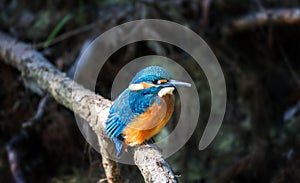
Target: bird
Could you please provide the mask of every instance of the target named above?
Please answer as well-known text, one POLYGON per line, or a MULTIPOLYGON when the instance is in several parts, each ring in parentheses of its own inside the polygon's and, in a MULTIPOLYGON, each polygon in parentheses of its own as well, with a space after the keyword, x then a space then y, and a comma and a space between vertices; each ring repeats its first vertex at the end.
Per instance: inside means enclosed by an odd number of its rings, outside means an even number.
POLYGON ((170 118, 174 110, 174 101, 175 101, 173 92, 176 86, 191 87, 190 83, 174 80, 172 78, 167 70, 159 66, 148 66, 140 71, 134 76, 129 85, 116 99, 110 109, 108 117, 106 121, 105 131, 110 140, 114 142, 116 150, 116 157, 120 156, 124 143, 127 145, 132 146, 140 145, 149 142, 153 142, 152 137, 158 133, 166 124, 170 118))

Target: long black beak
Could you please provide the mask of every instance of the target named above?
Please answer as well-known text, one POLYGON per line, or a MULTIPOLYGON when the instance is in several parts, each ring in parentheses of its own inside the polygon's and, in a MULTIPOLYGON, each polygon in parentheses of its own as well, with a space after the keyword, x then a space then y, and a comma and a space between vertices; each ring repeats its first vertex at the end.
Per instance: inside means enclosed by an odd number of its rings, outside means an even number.
POLYGON ((169 80, 168 84, 170 84, 174 86, 190 87, 191 87, 191 84, 186 82, 179 81, 175 80, 169 80))

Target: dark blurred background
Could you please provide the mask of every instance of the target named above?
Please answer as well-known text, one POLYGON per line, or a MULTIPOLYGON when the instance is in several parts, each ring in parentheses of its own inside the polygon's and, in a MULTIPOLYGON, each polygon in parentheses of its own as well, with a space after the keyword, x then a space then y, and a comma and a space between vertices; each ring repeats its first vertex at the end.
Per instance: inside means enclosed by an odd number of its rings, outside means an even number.
MULTIPOLYGON (((210 104, 210 93, 205 76, 193 63, 192 59, 186 53, 174 46, 159 42, 143 41, 125 46, 113 54, 106 63, 101 72, 97 84, 97 93, 109 98, 112 83, 119 70, 132 59, 149 54, 160 54, 179 61, 182 66, 189 71, 198 88, 201 101, 201 114, 198 126, 188 143, 178 152, 167 159, 181 182, 195 182, 208 183, 213 182, 248 183, 253 182, 296 183, 300 182, 300 110, 300 0, 294 0, 169 0, 144 0, 140 1, 118 0, 65 0, 61 1, 55 0, 36 1, 24 0, 0 0, 0 30, 20 40, 31 44, 58 68, 69 73, 84 45, 105 31, 119 24, 138 19, 153 18, 168 20, 187 26, 201 36, 208 44, 217 57, 225 75, 228 97, 225 118, 219 133, 211 145, 203 151, 198 151, 198 145, 209 114, 210 104)), ((53 183, 70 182, 105 182, 105 176, 101 163, 101 156, 86 143, 77 126, 72 112, 55 102, 51 97, 46 100, 47 104, 43 114, 38 120, 30 125, 25 125, 35 115, 39 105, 45 97, 30 90, 30 83, 24 84, 22 76, 17 70, 0 61, 0 182, 6 183, 15 182, 49 182, 53 183)), ((143 180, 136 166, 120 165, 122 178, 127 182, 143 182, 143 180)), ((177 122, 173 119, 167 127, 170 131, 177 122)))

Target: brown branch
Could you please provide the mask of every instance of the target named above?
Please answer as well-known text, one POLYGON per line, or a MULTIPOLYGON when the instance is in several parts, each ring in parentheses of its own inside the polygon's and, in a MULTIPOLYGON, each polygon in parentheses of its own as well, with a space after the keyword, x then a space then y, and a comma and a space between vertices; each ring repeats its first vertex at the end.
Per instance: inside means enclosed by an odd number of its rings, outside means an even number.
POLYGON ((228 34, 236 32, 239 32, 263 26, 275 24, 293 24, 300 23, 300 8, 295 8, 293 9, 275 9, 265 10, 258 12, 252 13, 235 20, 234 20, 230 23, 226 25, 222 28, 223 33, 228 34))
MULTIPOLYGON (((39 53, 27 44, 19 42, 5 34, 0 32, 0 58, 6 63, 20 70, 23 76, 32 80, 42 89, 46 91, 58 102, 71 110, 85 120, 91 127, 99 139, 103 139, 105 122, 107 118, 109 109, 112 104, 112 102, 98 95, 91 91, 84 88, 78 84, 61 72, 50 63, 39 53)), ((146 182, 176 182, 176 179, 171 169, 157 149, 148 145, 144 145, 134 149, 134 160, 136 164, 141 171, 144 177, 146 182)), ((112 180, 111 182, 115 181, 115 179, 108 179, 112 176, 114 177, 120 175, 117 171, 116 165, 113 161, 109 161, 110 165, 108 166, 104 165, 104 168, 114 168, 106 171, 113 171, 113 173, 107 176, 108 180, 112 180)))
POLYGON ((100 146, 100 152, 102 156, 102 165, 105 171, 107 183, 116 183, 123 182, 121 177, 120 174, 119 168, 118 168, 116 163, 112 160, 107 157, 109 157, 107 153, 106 149, 111 148, 112 143, 109 142, 108 138, 103 138, 100 136, 98 136, 98 142, 100 146))
POLYGON ((107 179, 107 182, 122 182, 120 175, 120 173, 116 163, 112 160, 108 158, 107 158, 104 156, 102 156, 102 164, 104 168, 107 179))

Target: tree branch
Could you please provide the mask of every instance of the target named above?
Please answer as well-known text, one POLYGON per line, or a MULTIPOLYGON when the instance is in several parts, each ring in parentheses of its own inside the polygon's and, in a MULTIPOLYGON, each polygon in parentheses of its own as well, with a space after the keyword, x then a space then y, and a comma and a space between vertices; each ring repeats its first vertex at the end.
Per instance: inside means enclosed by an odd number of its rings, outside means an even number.
POLYGON ((273 24, 293 24, 300 23, 300 8, 295 8, 293 9, 275 9, 265 10, 258 12, 252 13, 235 20, 234 20, 230 23, 224 26, 222 30, 224 34, 229 34, 235 32, 239 32, 259 27, 259 26, 263 26, 273 24))
MULTIPOLYGON (((91 127, 99 139, 103 138, 105 122, 107 118, 110 106, 112 105, 112 102, 98 95, 91 91, 84 88, 66 76, 66 74, 61 72, 50 63, 39 53, 29 45, 24 43, 18 42, 14 39, 0 31, 0 58, 6 63, 16 68, 21 72, 23 76, 32 80, 42 89, 46 91, 58 102, 71 110, 85 120, 91 127)), ((142 173, 146 182, 176 182, 176 179, 170 167, 156 148, 148 145, 144 145, 134 149, 134 161, 142 173)), ((107 176, 108 180, 115 180, 113 179, 109 179, 111 175, 118 176, 118 173, 114 172, 107 176)), ((114 164, 110 164, 109 166, 104 166, 104 168, 109 167, 115 169, 116 165, 114 164)), ((108 162, 113 163, 113 160, 108 162)), ((105 170, 109 172, 110 170, 105 170)))

